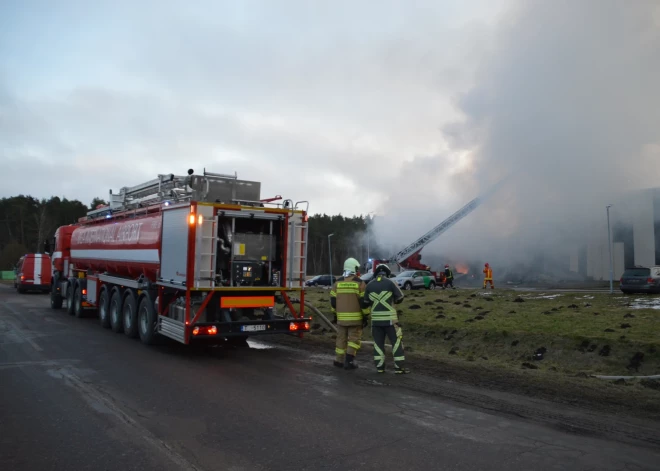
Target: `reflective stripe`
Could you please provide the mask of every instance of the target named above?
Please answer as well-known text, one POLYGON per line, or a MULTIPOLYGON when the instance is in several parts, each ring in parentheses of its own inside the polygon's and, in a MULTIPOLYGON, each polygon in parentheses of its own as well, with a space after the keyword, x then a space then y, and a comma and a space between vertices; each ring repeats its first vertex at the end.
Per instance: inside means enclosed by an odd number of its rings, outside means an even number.
POLYGON ((394 360, 397 361, 405 361, 405 356, 397 356, 399 357, 394 357, 394 360))
POLYGON ((331 297, 336 297, 336 293, 335 291, 331 291, 330 294, 331 297))
POLYGON ((345 354, 346 352, 346 350, 338 348, 336 348, 336 354, 341 355, 345 354))
POLYGON ((392 349, 393 352, 397 351, 401 344, 401 338, 399 337, 395 343, 395 344, 392 349))
POLYGON ((360 295, 360 293, 358 289, 343 288, 341 289, 337 289, 337 294, 351 294, 360 295))
POLYGON ((369 298, 372 302, 371 310, 372 320, 375 321, 384 321, 391 320, 395 321, 398 319, 396 311, 387 301, 392 297, 393 293, 390 291, 383 291, 385 292, 377 293, 373 292, 369 294, 369 298), (377 308, 381 305, 381 309, 377 308))
POLYGON ((361 345, 357 343, 352 342, 348 342, 347 344, 348 346, 353 348, 357 350, 359 350, 361 347, 361 345))
POLYGON ((384 365, 385 357, 385 353, 380 349, 378 345, 374 342, 374 348, 376 352, 379 355, 374 355, 374 359, 375 363, 376 361, 379 362, 375 365, 379 368, 384 365))
POLYGON ((342 312, 337 312, 337 319, 340 320, 350 321, 351 320, 362 320, 363 316, 361 312, 348 312, 350 313, 342 312))

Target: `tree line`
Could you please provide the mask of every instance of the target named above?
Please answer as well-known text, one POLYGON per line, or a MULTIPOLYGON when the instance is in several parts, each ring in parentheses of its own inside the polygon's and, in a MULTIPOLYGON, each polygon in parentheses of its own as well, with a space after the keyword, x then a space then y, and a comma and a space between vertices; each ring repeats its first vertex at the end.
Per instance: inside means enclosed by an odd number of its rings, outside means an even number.
MULTIPOLYGON (((106 202, 96 197, 88 206, 76 199, 71 200, 54 196, 48 199, 38 199, 31 196, 19 195, 0 199, 0 220, 3 230, 0 230, 0 270, 11 270, 21 256, 27 253, 43 252, 45 242, 51 239, 58 227, 76 222, 90 210, 106 202)), ((332 272, 340 274, 345 258, 354 257, 364 264, 369 256, 374 257, 378 250, 373 239, 369 234, 369 227, 373 219, 368 216, 345 217, 341 215, 332 216, 317 214, 309 217, 308 255, 308 274, 329 273, 330 255, 332 256, 332 272), (328 248, 328 234, 333 234, 330 240, 330 252, 328 248)))

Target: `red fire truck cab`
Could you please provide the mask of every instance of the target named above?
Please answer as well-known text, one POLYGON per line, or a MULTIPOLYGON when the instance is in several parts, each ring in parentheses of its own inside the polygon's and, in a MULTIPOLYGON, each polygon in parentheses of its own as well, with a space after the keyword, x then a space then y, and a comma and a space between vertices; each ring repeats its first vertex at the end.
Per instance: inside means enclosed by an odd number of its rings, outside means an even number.
POLYGON ((34 253, 24 255, 20 258, 15 268, 16 278, 15 276, 14 286, 20 294, 28 291, 38 291, 49 292, 51 285, 51 259, 48 254, 34 253))

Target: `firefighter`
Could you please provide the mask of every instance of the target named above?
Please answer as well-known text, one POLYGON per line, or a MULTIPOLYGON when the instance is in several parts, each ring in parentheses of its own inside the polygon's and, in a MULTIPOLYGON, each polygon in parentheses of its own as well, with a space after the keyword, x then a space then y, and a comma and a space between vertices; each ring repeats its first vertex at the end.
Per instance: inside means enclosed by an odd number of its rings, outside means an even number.
POLYGON ((369 310, 364 303, 364 296, 366 285, 358 276, 360 262, 353 258, 348 258, 344 264, 343 278, 333 284, 330 294, 331 307, 337 318, 336 357, 333 365, 349 370, 358 368, 354 363, 354 359, 361 346, 363 328, 367 325, 369 310))
POLYGON ((491 290, 492 289, 494 289, 492 270, 488 263, 485 263, 484 270, 483 269, 484 276, 484 280, 483 289, 486 289, 488 283, 490 283, 491 290))
POLYGON ((392 346, 392 351, 395 367, 395 374, 406 374, 411 372, 403 366, 405 362, 404 349, 402 342, 402 331, 398 321, 397 312, 393 305, 402 303, 404 296, 398 286, 389 278, 391 271, 386 265, 379 265, 376 270, 374 279, 368 284, 364 297, 364 304, 370 307, 372 322, 372 334, 374 342, 374 361, 378 373, 385 373, 385 338, 388 337, 392 346))
POLYGON ((444 273, 445 275, 445 281, 444 286, 445 290, 448 286, 451 286, 453 290, 454 289, 455 289, 453 282, 454 275, 453 277, 453 272, 450 268, 448 264, 446 264, 444 273))

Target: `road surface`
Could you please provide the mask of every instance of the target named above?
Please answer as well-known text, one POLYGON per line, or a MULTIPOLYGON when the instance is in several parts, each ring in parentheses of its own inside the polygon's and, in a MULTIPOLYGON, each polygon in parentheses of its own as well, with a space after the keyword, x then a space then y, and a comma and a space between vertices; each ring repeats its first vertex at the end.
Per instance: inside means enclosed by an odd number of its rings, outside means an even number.
POLYGON ((247 349, 198 349, 172 344, 152 348, 100 327, 96 318, 76 319, 62 311, 50 311, 47 295, 18 295, 7 286, 0 286, 0 469, 5 470, 277 470, 401 470, 405 469, 482 470, 618 470, 657 469, 660 465, 660 438, 656 424, 609 421, 528 399, 469 390, 428 377, 376 375, 363 360, 361 369, 351 373, 331 367, 331 354, 317 355, 260 342, 247 349))

